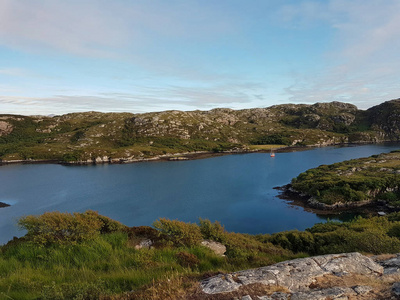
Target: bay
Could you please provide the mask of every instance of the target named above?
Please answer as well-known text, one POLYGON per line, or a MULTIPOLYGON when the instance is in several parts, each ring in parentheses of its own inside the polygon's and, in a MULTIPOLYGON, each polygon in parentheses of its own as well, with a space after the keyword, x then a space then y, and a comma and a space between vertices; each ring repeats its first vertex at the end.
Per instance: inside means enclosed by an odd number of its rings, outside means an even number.
POLYGON ((17 228, 17 221, 21 216, 33 214, 37 215, 47 211, 80 212, 91 209, 130 226, 150 225, 159 218, 178 219, 187 222, 197 222, 199 217, 213 221, 218 220, 229 231, 254 234, 275 232, 294 229, 302 230, 326 219, 277 197, 278 192, 273 187, 285 185, 294 177, 307 169, 321 165, 386 152, 400 148, 400 144, 374 144, 372 145, 316 148, 306 151, 279 153, 273 158, 264 153, 241 154, 221 156, 189 161, 151 162, 117 165, 68 166, 53 164, 21 164, 5 165, 0 167, 0 201, 12 205, 0 209, 0 244, 4 244, 14 236, 21 236, 25 233, 17 228))

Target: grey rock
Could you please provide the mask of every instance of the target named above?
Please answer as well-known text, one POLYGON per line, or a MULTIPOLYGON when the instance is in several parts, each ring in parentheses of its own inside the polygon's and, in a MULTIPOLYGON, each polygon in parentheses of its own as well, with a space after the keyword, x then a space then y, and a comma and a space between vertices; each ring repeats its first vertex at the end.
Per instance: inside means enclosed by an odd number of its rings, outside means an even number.
POLYGON ((388 259, 389 260, 384 260, 380 263, 385 267, 395 267, 400 268, 400 256, 397 255, 396 257, 388 259))
POLYGON ((397 296, 400 296, 400 282, 396 282, 392 285, 392 289, 393 293, 397 296))
POLYGON ((400 272, 400 257, 398 254, 396 257, 381 261, 378 261, 378 262, 384 269, 384 274, 394 274, 398 272, 400 272))
POLYGON ((366 294, 373 290, 373 288, 369 286, 356 286, 354 287, 353 288, 353 289, 357 294, 362 295, 366 294))
POLYGON ((216 254, 221 256, 225 256, 224 255, 226 251, 226 246, 218 242, 213 241, 209 240, 203 240, 200 244, 210 249, 216 254))
POLYGON ((145 248, 146 249, 150 249, 153 244, 153 242, 149 239, 143 239, 145 240, 141 240, 136 246, 135 244, 135 249, 141 249, 145 248))
POLYGON ((338 273, 352 273, 368 275, 366 274, 372 274, 383 275, 383 267, 378 264, 371 259, 356 252, 352 253, 332 255, 316 256, 312 258, 320 265, 322 269, 332 272, 333 274, 338 273))
POLYGON ((384 268, 384 274, 387 275, 392 275, 398 273, 400 270, 398 268, 392 267, 394 268, 384 268))
POLYGON ((226 275, 219 275, 203 280, 201 284, 203 292, 207 294, 215 294, 227 292, 231 292, 237 290, 243 284, 236 282, 234 279, 233 281, 233 277, 230 273, 226 275))
POLYGON ((336 287, 332 288, 324 289, 308 292, 301 292, 293 293, 290 299, 293 300, 334 300, 332 299, 339 300, 347 300, 349 295, 350 296, 355 296, 356 294, 353 289, 345 287, 336 287))
POLYGON ((250 295, 245 295, 247 296, 244 296, 240 299, 243 300, 253 300, 250 295))
POLYGON ((289 294, 281 292, 276 292, 269 296, 257 296, 257 299, 260 300, 288 300, 289 298, 289 294))
POLYGON ((379 275, 383 274, 383 267, 379 265, 369 258, 358 253, 349 253, 347 254, 336 254, 297 259, 280 263, 265 267, 241 271, 230 274, 212 277, 201 282, 201 286, 204 292, 208 294, 214 294, 233 291, 238 289, 238 287, 256 283, 273 286, 280 286, 285 288, 292 292, 308 292, 310 284, 314 282, 316 278, 325 275, 334 275, 336 276, 349 273, 368 275, 372 274, 379 275))

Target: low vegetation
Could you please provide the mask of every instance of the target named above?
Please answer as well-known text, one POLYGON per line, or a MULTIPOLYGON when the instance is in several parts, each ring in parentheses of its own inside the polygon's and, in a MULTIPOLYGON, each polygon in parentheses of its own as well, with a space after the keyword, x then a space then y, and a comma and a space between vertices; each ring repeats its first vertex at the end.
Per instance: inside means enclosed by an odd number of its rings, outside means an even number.
POLYGON ((40 216, 27 216, 20 219, 19 225, 28 231, 23 238, 16 238, 0 248, 0 299, 187 299, 198 292, 196 283, 202 278, 223 272, 229 272, 268 265, 284 260, 318 254, 358 251, 375 254, 400 252, 400 213, 366 219, 360 218, 345 223, 331 222, 318 224, 305 231, 289 231, 268 235, 251 235, 227 232, 221 224, 207 220, 200 219, 198 224, 186 223, 175 220, 161 219, 155 222, 153 227, 128 227, 92 211, 73 214, 54 212, 44 214, 40 216), (202 238, 222 243, 227 249, 225 256, 219 256, 201 244, 202 238), (141 242, 150 240, 152 244, 142 248, 137 247, 141 242))
POLYGON ((291 184, 294 190, 311 196, 319 202, 331 205, 338 203, 369 201, 378 201, 385 202, 391 207, 400 207, 400 151, 392 151, 394 152, 375 155, 367 158, 363 158, 346 161, 329 165, 322 165, 316 168, 310 169, 293 179, 291 184))

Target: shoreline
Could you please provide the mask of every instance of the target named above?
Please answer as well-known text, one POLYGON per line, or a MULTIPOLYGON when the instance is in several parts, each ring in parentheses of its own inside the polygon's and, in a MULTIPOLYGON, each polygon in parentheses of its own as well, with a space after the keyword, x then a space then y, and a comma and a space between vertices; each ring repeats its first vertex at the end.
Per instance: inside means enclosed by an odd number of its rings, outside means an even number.
MULTIPOLYGON (((107 157, 107 159, 99 157, 92 159, 81 161, 63 161, 52 159, 43 159, 33 160, 35 159, 20 160, 0 161, 0 166, 15 164, 58 164, 70 166, 77 165, 86 165, 109 164, 121 164, 156 161, 174 161, 193 160, 209 158, 227 155, 236 154, 263 153, 270 153, 270 150, 258 149, 253 150, 241 148, 220 152, 205 151, 187 152, 171 154, 157 155, 151 157, 129 158, 131 157, 119 158, 115 158, 107 157)), ((311 150, 315 148, 321 148, 338 146, 339 147, 347 147, 371 144, 379 144, 381 143, 368 142, 370 143, 362 142, 357 143, 343 143, 324 145, 296 146, 285 146, 275 149, 274 148, 275 153, 282 153, 304 151, 311 150)), ((380 144, 388 143, 388 141, 384 141, 380 144)))
POLYGON ((370 214, 378 216, 383 212, 384 214, 399 211, 390 207, 385 203, 377 201, 363 201, 362 203, 356 202, 343 203, 339 203, 331 205, 327 205, 321 202, 313 201, 311 196, 305 195, 291 189, 291 184, 286 185, 273 188, 280 191, 277 198, 287 201, 290 204, 298 207, 302 207, 305 211, 314 213, 318 215, 331 215, 336 216, 345 213, 370 214))
MULTIPOLYGON (((20 160, 0 161, 0 166, 14 164, 50 164, 73 165, 85 165, 108 164, 121 164, 156 161, 174 161, 193 160, 202 159, 221 156, 235 154, 262 153, 269 153, 269 150, 257 150, 235 149, 221 152, 203 151, 177 153, 173 154, 157 155, 151 157, 131 158, 110 158, 107 160, 93 159, 82 161, 62 161, 51 159, 35 160, 31 159, 25 160, 20 160)), ((309 150, 316 147, 301 146, 303 147, 293 146, 286 146, 273 150, 278 153, 301 151, 309 150)))

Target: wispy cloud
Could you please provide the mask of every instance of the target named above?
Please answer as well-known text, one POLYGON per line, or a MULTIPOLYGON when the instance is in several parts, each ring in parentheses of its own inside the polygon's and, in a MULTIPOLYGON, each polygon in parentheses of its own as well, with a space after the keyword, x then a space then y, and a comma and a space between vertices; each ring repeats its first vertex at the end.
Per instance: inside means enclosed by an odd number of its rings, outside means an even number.
POLYGON ((0 3, 0 43, 8 47, 13 47, 27 51, 60 51, 67 54, 90 56, 121 56, 121 47, 127 47, 125 55, 135 55, 136 51, 142 51, 153 44, 153 38, 169 38, 207 40, 231 30, 228 19, 204 5, 190 0, 175 4, 159 1, 155 2, 111 1, 88 0, 84 1, 71 0, 67 1, 57 1, 47 0, 35 1, 23 0, 19 1, 3 0, 0 3))
POLYGON ((400 78, 400 61, 398 57, 398 51, 400 44, 400 20, 397 15, 400 8, 400 2, 391 0, 355 1, 332 0, 325 5, 315 2, 311 2, 313 7, 312 14, 308 14, 299 6, 292 18, 288 18, 288 22, 293 21, 294 16, 301 16, 309 20, 313 16, 329 23, 335 33, 333 49, 325 54, 326 64, 318 74, 303 74, 299 73, 295 76, 297 83, 286 89, 291 101, 308 102, 340 100, 353 102, 363 108, 369 107, 373 104, 400 96, 400 87, 398 83, 400 78))
POLYGON ((253 83, 242 83, 237 85, 215 85, 201 88, 193 87, 170 86, 148 87, 139 89, 134 92, 108 92, 98 93, 88 92, 87 95, 64 95, 60 94, 49 97, 32 97, 0 96, 0 111, 3 113, 11 113, 16 110, 23 114, 40 114, 41 111, 45 114, 62 114, 69 112, 87 111, 91 110, 107 112, 130 112, 137 113, 149 111, 160 111, 168 109, 185 110, 201 109, 206 110, 218 107, 227 107, 240 108, 245 104, 255 101, 263 100, 263 96, 259 93, 262 89, 262 85, 257 85, 253 83))

